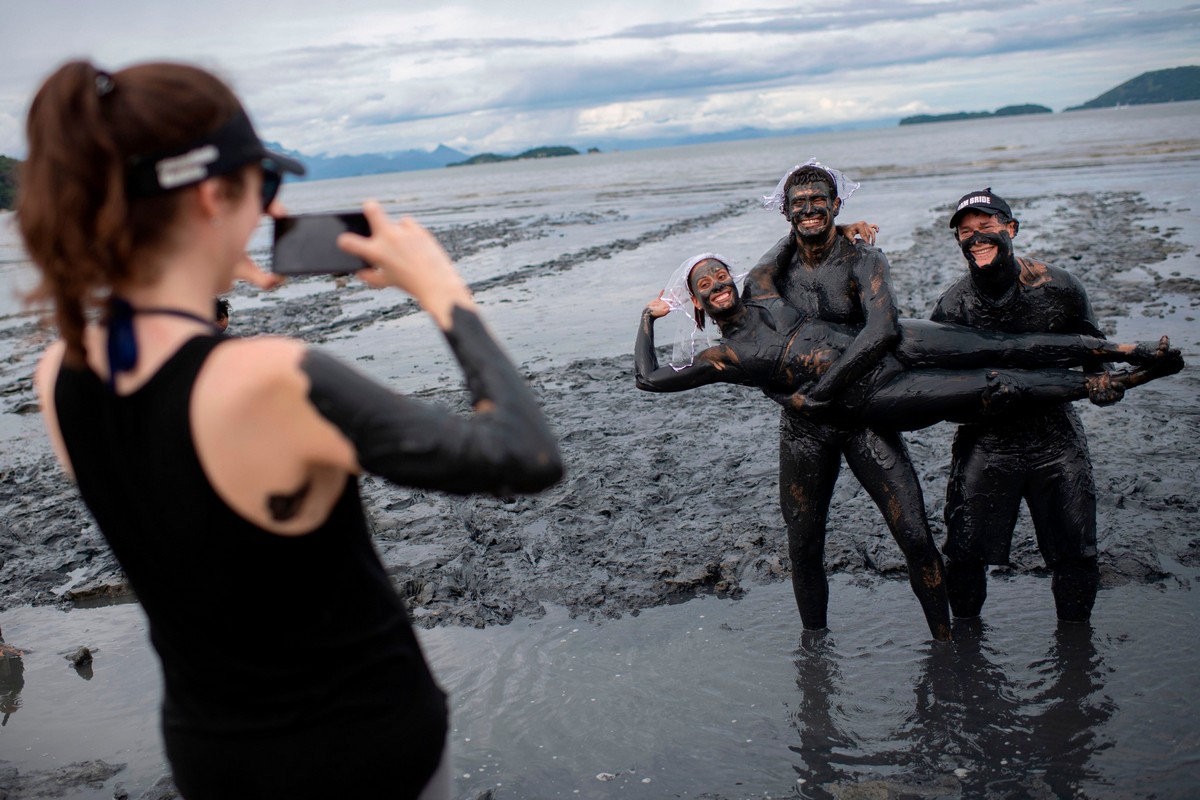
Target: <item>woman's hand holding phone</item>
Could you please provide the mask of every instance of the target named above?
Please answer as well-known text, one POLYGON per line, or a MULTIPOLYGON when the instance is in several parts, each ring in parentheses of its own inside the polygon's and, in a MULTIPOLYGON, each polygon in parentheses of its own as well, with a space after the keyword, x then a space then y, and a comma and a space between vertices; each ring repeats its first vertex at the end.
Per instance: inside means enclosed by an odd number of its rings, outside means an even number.
POLYGON ((373 265, 355 273, 367 285, 376 288, 397 287, 412 295, 443 329, 450 329, 450 311, 455 305, 472 310, 474 305, 470 292, 444 249, 433 235, 417 222, 408 217, 392 222, 377 201, 367 201, 362 207, 370 227, 370 236, 342 232, 337 239, 338 248, 373 265))

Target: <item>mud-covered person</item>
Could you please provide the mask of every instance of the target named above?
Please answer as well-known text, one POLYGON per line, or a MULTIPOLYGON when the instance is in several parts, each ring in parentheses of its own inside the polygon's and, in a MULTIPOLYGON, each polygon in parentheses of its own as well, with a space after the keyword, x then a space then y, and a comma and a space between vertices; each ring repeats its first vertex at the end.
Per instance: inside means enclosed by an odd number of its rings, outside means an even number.
POLYGON ((215 323, 220 332, 226 332, 230 323, 231 304, 229 300, 225 298, 216 298, 214 303, 215 323))
POLYGON ((840 172, 810 160, 787 173, 764 205, 781 210, 790 225, 789 233, 764 255, 748 275, 743 289, 746 300, 779 295, 806 315, 856 328, 857 336, 838 361, 803 396, 800 410, 785 408, 780 417, 780 504, 787 529, 794 593, 804 628, 812 630, 826 629, 829 588, 824 562, 828 510, 843 458, 882 513, 888 527, 906 559, 910 584, 935 640, 948 640, 951 635, 943 566, 928 523, 920 482, 900 433, 869 428, 860 421, 839 416, 829 401, 881 364, 881 359, 899 339, 898 313, 891 287, 888 262, 881 251, 863 242, 852 242, 837 234, 834 221, 847 197, 859 186, 840 172))
POLYGON ((469 292, 436 238, 410 219, 392 223, 377 203, 364 203, 371 236, 342 235, 339 245, 373 265, 358 276, 374 288, 395 287, 412 294, 443 332, 465 373, 475 414, 459 415, 400 396, 297 340, 278 337, 225 338, 215 327, 213 298, 229 290, 235 276, 270 284, 245 253, 263 213, 284 213, 275 196, 285 172, 302 173, 301 164, 265 149, 231 89, 207 71, 176 63, 143 64, 110 74, 74 61, 55 71, 40 88, 29 111, 17 223, 42 280, 35 296, 51 301, 61 340, 49 347, 36 369, 37 388, 51 442, 116 556, 149 619, 150 637, 163 669, 162 732, 175 782, 185 798, 451 797, 446 698, 427 666, 405 610, 373 547, 358 488, 358 475, 370 471, 398 484, 456 492, 534 492, 559 480, 562 462, 546 422, 521 376, 485 330, 469 292))
MULTIPOLYGON (((945 507, 948 592, 954 616, 968 618, 979 616, 986 597, 986 566, 1007 563, 1021 500, 1025 500, 1033 522, 1040 552, 1053 574, 1052 587, 1058 618, 1069 623, 1089 621, 1098 588, 1096 496, 1085 434, 1076 411, 1067 404, 1038 413, 1026 412, 1005 416, 991 422, 960 426, 955 437, 945 507)), ((1073 333, 1102 337, 1083 285, 1066 271, 1014 253, 1013 240, 1020 229, 1008 203, 988 188, 963 195, 948 222, 967 262, 967 272, 937 300, 930 318, 992 331, 1073 333)), ((1124 390, 1100 383, 1090 397, 1101 406, 1120 400, 1124 390)), ((1099 372, 1104 364, 1095 363, 1088 370, 1099 372)))
MULTIPOLYGON (((1101 337, 1055 333, 1003 334, 929 320, 901 319, 898 343, 882 357, 886 363, 829 401, 842 419, 857 419, 877 429, 913 431, 947 420, 963 423, 989 419, 1008 410, 1090 399, 1097 386, 1129 388, 1177 373, 1183 366, 1182 356, 1163 336, 1158 343, 1113 343, 1101 337), (1138 365, 1132 369, 1088 375, 1073 368, 1094 362, 1099 356, 1138 365)), ((635 383, 639 389, 652 392, 679 392, 719 382, 759 387, 785 407, 795 399, 803 409, 804 387, 813 385, 856 339, 855 329, 800 315, 779 296, 743 302, 737 288, 737 278, 724 258, 712 252, 688 258, 673 274, 665 289, 644 308, 635 343, 635 383), (660 367, 654 339, 655 320, 678 311, 699 331, 710 318, 722 333, 717 343, 660 367)))

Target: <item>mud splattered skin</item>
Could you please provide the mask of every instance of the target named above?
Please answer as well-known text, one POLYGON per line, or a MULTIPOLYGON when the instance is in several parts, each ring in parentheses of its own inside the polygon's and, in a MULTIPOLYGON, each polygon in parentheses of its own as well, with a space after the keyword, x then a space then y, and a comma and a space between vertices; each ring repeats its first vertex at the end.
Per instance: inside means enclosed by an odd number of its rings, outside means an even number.
MULTIPOLYGON (((907 561, 910 583, 935 639, 950 639, 950 618, 943 577, 943 566, 926 519, 924 501, 918 478, 901 435, 895 431, 877 431, 830 413, 824 420, 783 409, 780 421, 780 505, 787 529, 793 588, 804 628, 827 628, 828 583, 823 564, 828 510, 843 457, 876 504, 907 561)), ((818 402, 827 401, 873 369, 899 337, 898 315, 888 276, 888 263, 880 250, 832 236, 824 247, 812 248, 812 239, 794 230, 762 256, 744 284, 746 300, 780 295, 804 315, 852 326, 858 334, 836 365, 826 371, 808 396, 818 402)))
MULTIPOLYGON (((1095 491, 1086 439, 1079 417, 1068 404, 1039 412, 1023 410, 983 423, 962 426, 955 436, 945 512, 948 533, 944 551, 948 560, 950 601, 956 617, 978 616, 986 597, 986 564, 1008 564, 1012 536, 1022 497, 1029 507, 1041 553, 1054 574, 1052 586, 1059 618, 1068 621, 1089 620, 1098 584, 1095 491)), ((930 319, 1009 333, 1044 331, 1101 336, 1083 285, 1064 270, 1029 259, 1012 257, 1009 237, 1003 234, 997 268, 981 269, 971 258, 965 242, 969 272, 941 296, 930 319)))
MULTIPOLYGON (((927 320, 899 319, 900 339, 867 374, 829 403, 828 413, 886 430, 912 431, 946 420, 963 423, 986 420, 1016 408, 1039 407, 1091 397, 1093 379, 1072 368, 1103 358, 1141 365, 1137 371, 1102 375, 1110 386, 1125 388, 1179 371, 1183 359, 1168 343, 1128 345, 1110 343, 1100 337, 1070 334, 1005 334, 927 320)), ((654 344, 652 309, 645 309, 635 348, 635 383, 646 392, 676 392, 720 382, 759 387, 786 408, 804 413, 808 390, 832 368, 857 337, 854 328, 803 317, 778 296, 749 302, 736 301, 724 311, 710 311, 722 334, 721 342, 696 354, 690 366, 659 367, 654 344)))

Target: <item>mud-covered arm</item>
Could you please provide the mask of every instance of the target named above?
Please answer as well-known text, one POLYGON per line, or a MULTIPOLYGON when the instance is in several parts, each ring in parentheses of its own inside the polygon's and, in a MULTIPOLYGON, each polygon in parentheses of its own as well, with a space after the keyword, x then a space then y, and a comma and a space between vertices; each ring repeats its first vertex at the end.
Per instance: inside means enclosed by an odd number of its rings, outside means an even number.
POLYGON ((864 252, 854 270, 860 301, 866 320, 863 328, 837 361, 826 371, 808 396, 815 402, 828 401, 859 379, 874 367, 881 357, 893 347, 900 337, 899 317, 890 282, 889 265, 881 251, 871 249, 864 252))
POLYGON ((708 348, 695 356, 692 364, 677 370, 671 366, 659 367, 654 339, 654 316, 648 307, 643 311, 635 345, 635 383, 640 390, 655 392, 678 392, 718 382, 738 382, 739 371, 729 368, 724 357, 725 349, 720 346, 708 348))
POLYGON ((560 480, 564 469, 555 440, 530 389, 475 313, 457 306, 451 312, 451 325, 444 333, 462 369, 475 414, 464 416, 395 393, 320 351, 309 349, 300 365, 310 381, 309 399, 316 409, 352 442, 361 468, 401 485, 459 493, 488 492, 499 495, 540 491, 560 480))
MULTIPOLYGON (((763 254, 748 274, 743 284, 743 300, 779 296, 779 278, 792 262, 796 252, 795 240, 790 233, 779 240, 763 254)), ((837 233, 853 243, 859 237, 868 244, 874 244, 878 226, 866 221, 860 221, 836 227, 837 233)))
POLYGON ((796 248, 790 234, 781 239, 763 254, 747 275, 743 285, 743 299, 748 300, 779 296, 778 284, 777 280, 794 256, 796 248))

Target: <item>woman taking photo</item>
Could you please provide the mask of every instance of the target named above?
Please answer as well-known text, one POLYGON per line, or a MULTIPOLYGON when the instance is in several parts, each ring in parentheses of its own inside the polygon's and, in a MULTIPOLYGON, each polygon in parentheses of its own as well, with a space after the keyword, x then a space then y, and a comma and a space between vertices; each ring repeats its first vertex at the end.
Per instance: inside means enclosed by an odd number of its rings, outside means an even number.
POLYGON ((373 549, 356 479, 365 470, 402 485, 464 493, 538 492, 562 476, 557 446, 528 388, 484 328, 463 281, 434 237, 411 220, 391 223, 377 203, 364 204, 372 235, 343 234, 339 245, 373 265, 358 276, 374 288, 395 287, 411 293, 444 333, 464 372, 475 413, 464 417, 399 396, 299 341, 276 337, 224 338, 215 330, 213 300, 238 277, 266 282, 245 251, 263 213, 283 214, 275 198, 284 172, 302 173, 301 164, 265 150, 234 94, 217 77, 191 66, 161 63, 135 66, 110 74, 76 61, 50 75, 30 107, 17 217, 24 242, 42 277, 34 297, 51 302, 61 339, 47 350, 36 372, 38 392, 51 441, 114 552, 145 611, 163 671, 162 729, 176 784, 184 797, 449 797, 446 699, 429 672, 403 606, 373 549))

